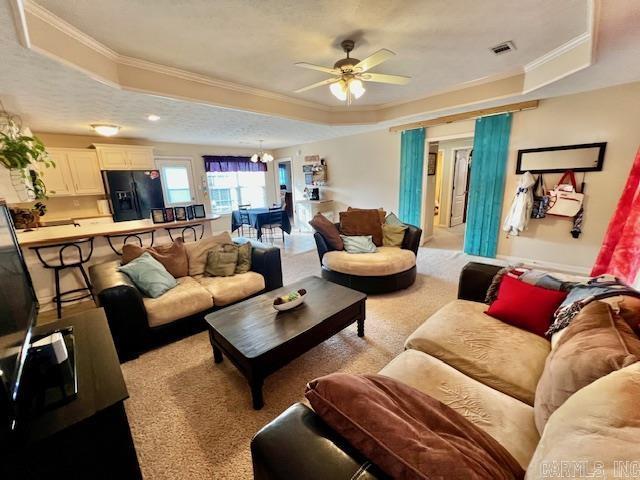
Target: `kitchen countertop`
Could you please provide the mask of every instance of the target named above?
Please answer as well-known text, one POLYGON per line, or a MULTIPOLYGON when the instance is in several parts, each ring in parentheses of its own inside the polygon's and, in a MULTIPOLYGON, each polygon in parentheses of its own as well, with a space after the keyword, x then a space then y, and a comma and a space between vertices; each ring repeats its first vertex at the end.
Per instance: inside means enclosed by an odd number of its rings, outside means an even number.
POLYGON ((221 218, 219 214, 211 214, 203 218, 194 219, 186 221, 179 221, 163 223, 154 223, 149 219, 109 223, 93 224, 80 226, 66 225, 46 227, 41 227, 32 231, 18 230, 16 235, 21 246, 27 247, 61 243, 68 241, 100 236, 136 233, 141 231, 162 229, 166 227, 178 227, 192 225, 208 221, 213 221, 221 218))

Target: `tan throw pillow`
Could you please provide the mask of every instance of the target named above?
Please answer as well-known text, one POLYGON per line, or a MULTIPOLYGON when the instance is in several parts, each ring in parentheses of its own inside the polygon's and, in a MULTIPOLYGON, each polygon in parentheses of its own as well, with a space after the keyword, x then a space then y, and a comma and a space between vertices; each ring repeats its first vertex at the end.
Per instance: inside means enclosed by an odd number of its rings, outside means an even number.
POLYGON ((240 274, 249 272, 251 268, 252 246, 250 242, 245 243, 237 246, 238 256, 235 271, 236 274, 240 274))
POLYGON ((336 250, 344 250, 344 243, 336 226, 322 214, 318 212, 309 223, 326 241, 330 247, 336 250))
POLYGON ((146 248, 140 247, 139 245, 129 244, 124 245, 122 251, 122 264, 124 265, 139 257, 144 253, 147 252, 155 259, 162 264, 169 273, 175 278, 183 277, 188 275, 188 261, 187 254, 182 239, 178 238, 172 244, 146 248))
POLYGON ((406 225, 402 225, 382 224, 383 236, 383 245, 393 247, 401 247, 404 239, 405 232, 408 227, 406 225))
POLYGON ((381 207, 377 209, 363 209, 357 208, 349 207, 348 206, 347 211, 365 211, 376 210, 378 213, 380 217, 380 224, 384 224, 386 220, 386 211, 381 207))
POLYGON ((187 253, 189 266, 189 276, 203 275, 207 259, 207 254, 210 249, 218 245, 229 244, 233 242, 229 232, 223 232, 219 234, 210 236, 194 242, 185 243, 184 246, 187 253))
POLYGON ((380 221, 379 211, 374 209, 370 210, 361 210, 351 209, 350 211, 344 212, 340 212, 340 234, 347 236, 364 236, 371 235, 376 246, 383 246, 382 224, 380 221))
POLYGON ((547 358, 544 370, 537 386, 534 402, 534 410, 536 426, 541 434, 550 415, 577 391, 598 379, 638 361, 640 357, 640 340, 625 321, 611 310, 610 306, 604 302, 594 301, 585 306, 573 320, 547 358))
POLYGON ((219 245, 214 247, 207 252, 207 259, 204 272, 204 276, 221 277, 231 276, 235 274, 238 258, 238 246, 234 244, 227 244, 223 245, 219 245))

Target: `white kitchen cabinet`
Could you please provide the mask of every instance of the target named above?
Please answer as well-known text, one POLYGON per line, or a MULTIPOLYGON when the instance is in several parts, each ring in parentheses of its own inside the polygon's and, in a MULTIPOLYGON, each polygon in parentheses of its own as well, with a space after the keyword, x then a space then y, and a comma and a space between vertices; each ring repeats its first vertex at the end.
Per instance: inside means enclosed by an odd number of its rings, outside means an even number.
POLYGON ((47 151, 51 160, 55 163, 55 167, 51 167, 47 168, 43 166, 39 168, 40 177, 45 185, 48 197, 61 197, 74 195, 73 180, 68 161, 68 151, 64 149, 58 149, 48 148, 47 151))
POLYGON ((153 147, 143 146, 117 145, 105 144, 94 144, 93 146, 97 153, 101 170, 149 170, 156 169, 153 152, 153 147))
POLYGON ((73 180, 74 191, 76 195, 100 195, 105 193, 100 169, 96 153, 90 150, 73 150, 68 153, 67 159, 69 164, 71 176, 73 180))
POLYGON ((87 149, 57 148, 47 148, 47 152, 56 166, 48 168, 42 167, 39 172, 47 190, 47 195, 51 197, 59 197, 79 195, 100 195, 105 194, 97 157, 95 152, 87 149))

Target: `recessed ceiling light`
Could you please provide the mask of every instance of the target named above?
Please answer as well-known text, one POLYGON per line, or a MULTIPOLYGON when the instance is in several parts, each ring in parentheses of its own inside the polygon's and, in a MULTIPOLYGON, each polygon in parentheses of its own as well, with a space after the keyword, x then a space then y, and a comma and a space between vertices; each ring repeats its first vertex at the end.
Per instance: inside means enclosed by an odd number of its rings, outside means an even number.
POLYGON ((160 120, 160 116, 153 114, 149 114, 147 118, 150 121, 155 122, 159 120, 160 120))
POLYGON ((110 137, 116 135, 119 131, 121 127, 116 125, 104 124, 92 124, 91 127, 99 134, 103 136, 110 137))

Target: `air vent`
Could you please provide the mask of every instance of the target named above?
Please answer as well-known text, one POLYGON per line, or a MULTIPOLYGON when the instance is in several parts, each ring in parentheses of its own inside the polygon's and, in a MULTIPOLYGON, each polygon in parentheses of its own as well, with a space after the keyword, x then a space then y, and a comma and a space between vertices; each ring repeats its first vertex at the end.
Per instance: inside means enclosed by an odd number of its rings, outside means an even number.
POLYGON ((511 51, 515 50, 516 48, 512 41, 508 41, 497 45, 491 48, 491 49, 495 55, 501 55, 511 51))

